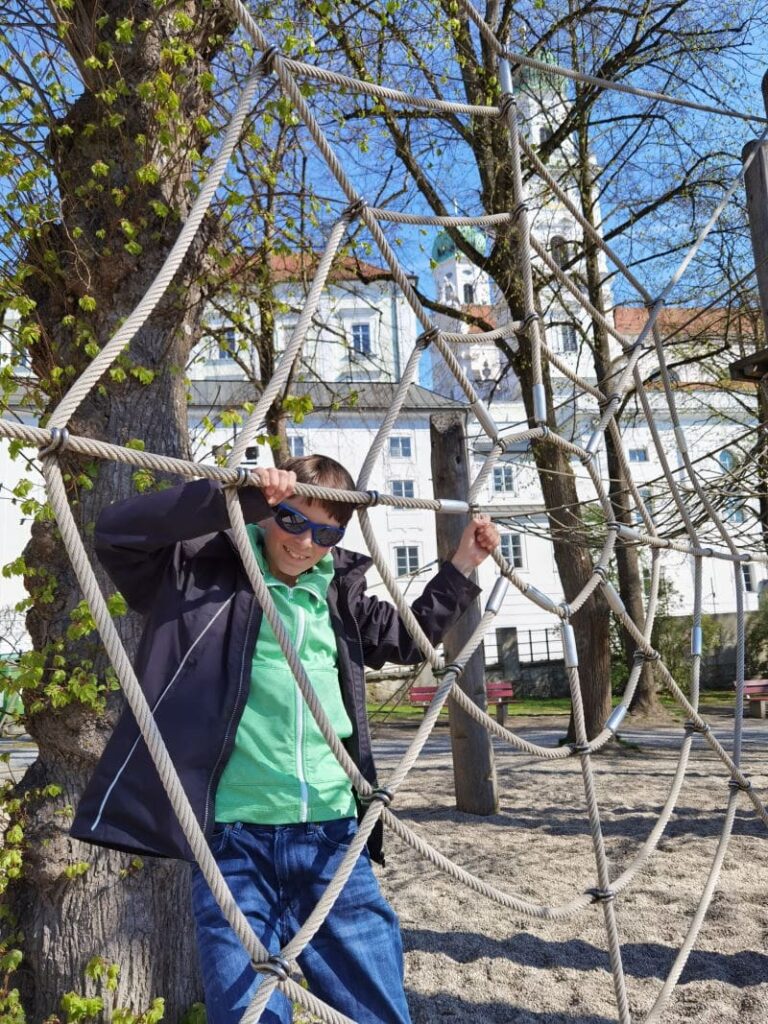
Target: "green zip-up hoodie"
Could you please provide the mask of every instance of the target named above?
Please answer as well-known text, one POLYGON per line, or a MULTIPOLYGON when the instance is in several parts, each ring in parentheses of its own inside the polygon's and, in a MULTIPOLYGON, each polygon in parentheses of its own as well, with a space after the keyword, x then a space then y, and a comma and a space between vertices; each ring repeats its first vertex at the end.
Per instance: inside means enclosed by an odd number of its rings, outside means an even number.
MULTIPOLYGON (((235 737, 234 749, 221 778, 216 795, 215 816, 217 821, 276 825, 310 821, 321 821, 356 815, 350 782, 327 744, 303 698, 268 620, 263 617, 253 656, 249 697, 235 737)), ((329 553, 291 587, 274 577, 267 568, 261 528, 249 524, 248 533, 267 586, 318 697, 337 734, 343 739, 352 734, 352 725, 343 704, 338 674, 336 644, 327 605, 327 591, 334 574, 333 559, 329 553)))

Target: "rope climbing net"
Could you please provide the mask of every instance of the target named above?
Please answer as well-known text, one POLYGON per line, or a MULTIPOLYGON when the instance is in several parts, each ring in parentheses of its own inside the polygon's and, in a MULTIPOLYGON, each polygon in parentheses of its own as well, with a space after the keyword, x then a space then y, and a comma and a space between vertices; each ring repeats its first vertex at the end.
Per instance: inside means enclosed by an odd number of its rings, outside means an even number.
POLYGON ((696 470, 682 428, 658 322, 667 295, 683 274, 740 183, 735 181, 660 294, 652 296, 584 216, 520 131, 511 62, 661 101, 741 117, 740 113, 596 79, 509 52, 468 0, 458 2, 496 56, 502 98, 497 106, 479 107, 414 96, 335 73, 285 57, 270 42, 239 0, 226 1, 255 48, 254 66, 211 167, 166 262, 142 300, 58 404, 45 429, 0 419, 0 434, 38 447, 46 488, 66 549, 131 709, 193 853, 219 905, 264 979, 243 1018, 244 1024, 258 1021, 275 987, 329 1024, 350 1024, 348 1019, 309 993, 291 977, 291 965, 321 927, 379 819, 421 855, 467 887, 528 919, 563 920, 599 903, 603 912, 619 1022, 629 1024, 630 1018, 615 905, 656 850, 681 792, 693 736, 700 734, 722 764, 730 786, 723 828, 705 887, 676 960, 645 1021, 660 1019, 697 937, 721 869, 741 793, 768 826, 768 811, 741 766, 744 665, 744 561, 768 562, 763 554, 739 551, 696 470), (368 808, 335 876, 309 918, 277 956, 267 953, 225 884, 185 794, 99 588, 68 503, 58 456, 63 451, 189 477, 208 477, 224 484, 231 527, 255 593, 290 665, 303 698, 339 763, 368 808), (336 256, 350 229, 361 224, 368 231, 423 330, 397 385, 395 396, 366 457, 353 493, 298 484, 297 494, 354 503, 372 559, 408 630, 439 679, 435 696, 405 754, 382 786, 375 788, 363 778, 332 728, 273 603, 248 539, 236 489, 258 483, 258 475, 241 465, 299 357, 336 256), (273 375, 232 448, 226 467, 184 461, 69 434, 67 426, 81 403, 146 322, 178 270, 221 183, 261 82, 270 78, 279 83, 349 204, 330 230, 298 321, 273 375), (473 509, 499 458, 526 445, 553 445, 582 463, 606 520, 600 550, 587 584, 567 603, 559 602, 524 580, 500 553, 493 554, 500 573, 476 630, 450 665, 432 647, 409 609, 372 530, 368 509, 374 504, 465 514, 473 509), (411 830, 389 808, 420 755, 448 697, 492 734, 519 752, 552 761, 575 757, 580 760, 595 861, 595 883, 565 902, 546 906, 507 892, 456 865, 411 830), (302 78, 434 112, 501 118, 507 126, 515 203, 511 213, 473 217, 416 216, 370 207, 355 187, 299 87, 302 78), (460 337, 438 329, 425 309, 381 228, 384 222, 443 227, 516 225, 525 318, 473 337, 478 343, 515 335, 527 338, 532 359, 534 427, 502 433, 457 359, 450 343, 460 337), (456 682, 495 618, 510 584, 530 601, 556 618, 561 632, 576 736, 573 745, 551 748, 531 742, 494 721, 464 693, 456 682), (660 679, 688 717, 676 768, 659 819, 619 877, 610 876, 593 773, 593 756, 613 739, 631 703, 645 662, 654 661, 660 679), (476 421, 490 441, 490 449, 465 501, 398 498, 369 489, 370 478, 417 375, 422 354, 428 345, 437 350, 457 382, 476 421), (522 168, 524 160, 644 302, 648 313, 640 335, 630 345, 531 233, 522 168), (733 564, 737 610, 737 683, 733 741, 729 754, 697 709, 702 648, 702 568, 705 560, 717 558, 733 564), (624 694, 598 736, 588 741, 579 680, 579 665, 572 617, 598 589, 637 649, 624 694), (548 346, 536 305, 532 261, 536 258, 573 299, 619 344, 624 359, 609 393, 580 376, 548 346), (670 550, 692 557, 695 566, 690 697, 685 694, 650 642, 659 591, 659 551, 670 550), (634 388, 649 428, 668 492, 686 532, 684 541, 661 536, 634 480, 615 415, 629 388, 634 388), (548 361, 594 401, 600 417, 584 446, 564 438, 548 418, 543 368, 548 361), (642 630, 632 620, 610 578, 609 569, 618 541, 647 547, 653 554, 650 594, 642 630), (671 466, 639 371, 640 356, 654 349, 689 492, 671 466), (633 528, 617 522, 595 456, 606 432, 611 433, 641 524, 633 528), (703 543, 690 509, 692 492, 722 542, 716 547, 703 543))

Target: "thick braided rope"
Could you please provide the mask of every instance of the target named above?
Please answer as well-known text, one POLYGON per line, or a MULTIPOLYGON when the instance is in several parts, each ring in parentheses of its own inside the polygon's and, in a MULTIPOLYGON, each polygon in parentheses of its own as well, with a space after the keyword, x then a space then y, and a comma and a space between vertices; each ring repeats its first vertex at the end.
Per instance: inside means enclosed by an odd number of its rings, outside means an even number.
MULTIPOLYGON (((623 990, 623 975, 620 964, 620 954, 618 954, 618 941, 612 907, 606 910, 606 925, 609 941, 609 950, 613 967, 614 981, 617 988, 617 1002, 622 1021, 627 1019, 626 1000, 626 994, 623 990)), ((572 454, 576 454, 583 458, 585 464, 588 470, 590 477, 598 495, 599 500, 605 511, 610 512, 610 503, 604 492, 604 488, 590 457, 592 453, 589 450, 589 445, 586 450, 578 446, 570 444, 556 434, 550 434, 547 427, 542 427, 543 433, 542 440, 557 444, 566 451, 572 454)), ((598 880, 601 892, 606 893, 608 880, 607 871, 607 866, 604 860, 604 850, 601 856, 600 851, 602 840, 599 823, 599 815, 591 781, 591 775, 586 772, 585 779, 585 788, 587 792, 589 808, 590 808, 590 820, 593 827, 593 839, 596 849, 596 857, 598 864, 598 880), (586 775, 590 775, 588 781, 586 775)), ((474 410, 480 419, 484 428, 491 438, 493 445, 492 455, 486 462, 481 473, 485 475, 481 479, 487 479, 487 476, 493 463, 490 459, 496 460, 499 454, 498 445, 498 433, 493 422, 483 404, 477 396, 470 382, 464 378, 465 381, 459 380, 460 384, 467 395, 474 410)), ((538 385, 541 379, 541 367, 540 362, 541 350, 544 348, 540 334, 540 327, 535 317, 529 321, 529 317, 534 315, 527 310, 533 309, 528 297, 529 283, 526 278, 526 274, 530 272, 530 254, 526 251, 524 257, 524 265, 521 269, 525 283, 526 295, 526 321, 532 329, 531 336, 535 367, 534 377, 538 385)), ((406 286, 410 287, 397 262, 397 260, 381 232, 377 223, 371 211, 366 212, 364 206, 361 211, 361 216, 364 221, 371 231, 380 247, 385 258, 392 268, 394 277, 402 287, 404 281, 406 286)), ((733 780, 737 783, 738 787, 746 790, 752 801, 759 813, 762 811, 761 817, 765 814, 765 810, 752 792, 746 779, 741 773, 736 765, 730 760, 725 752, 719 744, 709 735, 705 731, 705 736, 707 740, 726 766, 731 772, 733 780)), ((331 160, 335 159, 315 123, 313 121, 314 129, 310 124, 310 129, 315 137, 315 141, 326 159, 340 184, 351 200, 358 201, 356 193, 350 183, 345 177, 338 161, 334 164, 331 160)), ((612 395, 601 419, 602 426, 615 423, 615 413, 620 395, 624 393, 629 382, 630 375, 636 371, 637 356, 633 364, 631 359, 623 374, 617 394, 612 395)), ((271 54, 270 63, 278 68, 278 75, 284 88, 291 97, 296 103, 295 94, 295 85, 287 75, 286 70, 289 62, 283 60, 279 55, 271 54), (281 76, 280 72, 280 68, 281 62, 286 65, 281 76), (294 86, 293 95, 291 91, 292 84, 294 86)), ((603 568, 606 563, 615 542, 617 531, 609 530, 607 536, 605 544, 599 560, 599 567, 603 568)), ((605 579, 597 572, 591 581, 582 591, 577 600, 582 603, 593 590, 605 579)), ((729 557, 734 564, 736 570, 738 568, 735 563, 742 558, 734 549, 729 537, 724 532, 724 526, 720 522, 721 533, 724 537, 726 544, 730 549, 727 556, 724 552, 722 557, 729 557)), ((550 610, 562 617, 567 617, 566 610, 558 607, 554 608, 550 608, 540 600, 536 600, 533 594, 529 592, 533 589, 529 586, 524 592, 533 600, 550 610)), ((579 754, 582 760, 582 764, 589 764, 589 755, 592 749, 595 749, 595 741, 590 745, 580 745, 579 754)), ((670 677, 667 681, 669 686, 676 698, 680 702, 678 695, 682 698, 682 693, 676 685, 667 671, 664 666, 660 666, 665 673, 670 677)), ((233 497, 229 497, 228 501, 230 505, 230 512, 233 519, 233 527, 236 526, 235 520, 239 514, 239 504, 235 502, 233 497), (238 506, 235 512, 235 505, 238 506)), ((446 343, 450 336, 443 335, 441 339, 439 332, 435 340, 437 347, 442 351, 451 352, 446 343)), ((658 315, 658 311, 661 307, 661 302, 657 301, 655 311, 652 311, 651 318, 646 328, 646 334, 649 330, 653 330, 658 344, 658 332, 653 329, 653 318, 658 315)), ((320 1004, 321 1016, 327 1020, 335 1020, 344 1019, 320 1004)), ((426 328, 429 322, 417 299, 414 309, 426 328)), ((674 282, 680 275, 693 257, 691 252, 676 275, 667 287, 667 292, 674 282)), ((242 554, 246 555, 250 553, 248 548, 247 537, 243 535, 238 539, 242 554)), ((572 686, 578 691, 578 675, 575 666, 571 666, 570 674, 572 686)), ((519 143, 517 128, 510 125, 510 133, 513 138, 513 153, 519 143)), ((248 1012, 248 1019, 256 1020, 260 1012, 254 1002, 248 1012)), ((406 501, 398 502, 399 507, 433 507, 423 503, 417 504, 406 501)), ((303 1005, 308 1005, 312 1002, 311 998, 299 990, 299 997, 303 1005)), ((529 232, 524 222, 525 230, 522 231, 523 246, 524 250, 529 241, 529 232)), ((345 500, 367 501, 367 495, 354 494, 352 497, 349 497, 345 500)), ((252 26, 262 41, 258 44, 264 49, 266 45, 266 40, 255 25, 252 26)), ((404 779, 409 769, 402 762, 396 776, 400 773, 404 779)), ((476 632, 478 644, 488 624, 484 621, 482 629, 476 632)), ((263 998, 265 1002, 270 990, 266 985, 261 987, 265 990, 256 1000, 263 998)), ((640 637, 644 645, 642 649, 647 656, 648 650, 649 645, 646 637, 640 637)), ((291 986, 294 984, 288 980, 279 982, 292 994, 291 986)), ((436 710, 430 709, 433 725, 440 707, 436 707, 436 710)), ((295 346, 296 354, 300 351, 303 336, 300 336, 295 346)), ((513 161, 514 169, 519 171, 519 153, 513 161)), ((416 296, 412 293, 410 297, 407 294, 407 288, 402 288, 412 305, 414 305, 413 300, 416 296)), ((689 530, 689 535, 694 538, 694 544, 690 547, 698 547, 695 532, 689 530)), ((630 678, 636 681, 640 671, 633 669, 630 678)), ((447 689, 441 686, 440 690, 442 701, 447 695, 447 689)), ((577 375, 573 375, 574 383, 586 384, 577 375)), ((286 360, 287 369, 286 374, 290 369, 293 364, 293 360, 286 360)), ((526 219, 525 209, 518 215, 525 223, 526 219)), ((684 696, 682 706, 692 709, 692 705, 687 703, 684 696)), ((506 105, 506 112, 508 119, 511 109, 511 104, 506 105)), ((49 488, 54 487, 53 474, 49 474, 51 482, 49 488)), ((464 503, 453 503, 454 507, 446 510, 455 511, 459 510, 454 506, 464 503)), ((606 909, 612 901, 606 898, 604 901, 606 909)), ((740 647, 743 655, 743 632, 740 641, 740 647)), ((244 535, 244 526, 241 515, 238 526, 242 526, 244 535)), ((511 88, 505 89, 505 94, 511 96, 511 88)), ((573 602, 570 610, 575 610, 577 602, 573 602)), ((715 869, 719 870, 718 865, 713 865, 713 874, 716 873, 715 869)), ((608 594, 610 585, 604 583, 607 594, 608 594)), ((700 246, 704 236, 699 239, 696 247, 700 246)), ((307 680, 308 688, 308 692, 311 698, 311 688, 307 680)), ((299 944, 299 936, 295 936, 294 942, 299 944)), ((701 719, 694 719, 697 725, 701 724, 701 719)), ((315 284, 320 280, 320 275, 316 275, 315 284)), ((327 740, 332 744, 332 737, 325 736, 327 740)), ((603 733, 612 734, 610 729, 606 729, 603 733)), ((336 897, 326 894, 327 898, 331 900, 336 897)), ((457 693, 462 693, 454 685, 453 688, 457 693)), ((518 189, 518 196, 522 196, 522 189, 518 189)), ((53 460, 47 458, 45 461, 46 465, 53 460)), ((378 815, 373 809, 375 814, 371 815, 374 820, 378 815)), ((248 24, 248 20, 250 16, 245 16, 245 23, 248 24)), ((542 415, 541 419, 542 425, 546 417, 542 415)), ((317 289, 322 289, 322 283, 319 283, 317 289)), ((320 911, 316 916, 318 921, 320 920, 320 911)), ((479 714, 484 714, 480 709, 476 709, 479 714)), ((424 736, 428 735, 428 729, 425 729, 424 736)), ((615 602, 611 605, 616 612, 615 602)), ((540 402, 538 412, 542 413, 540 402)), ((686 467, 692 474, 692 467, 686 467)), ((554 605, 551 599, 547 599, 550 604, 554 605)), ((64 495, 62 486, 60 497, 64 495)), ((546 595, 539 595, 540 599, 546 597, 546 595)), ((285 652, 290 662, 289 652, 285 652)), ((301 682, 297 676, 297 681, 301 687, 301 682)), ((708 231, 714 221, 711 222, 707 229, 708 231)), ((440 502, 434 503, 440 508, 440 502)), ((394 586, 394 581, 390 581, 390 585, 394 586)), ((251 31, 251 26, 249 25, 247 30, 251 31)), ((694 489, 696 489, 696 481, 694 481, 694 489)), ((325 279, 325 273, 322 277, 323 282, 325 279)), ((271 985, 278 984, 275 980, 271 985)), ((305 109, 309 114, 308 109, 305 104, 305 109)), ((226 479, 228 478, 216 477, 218 479, 226 479)), ((256 584, 254 584, 254 590, 257 590, 256 584)), ((71 450, 75 450, 74 443, 71 450)), ((242 5, 236 4, 240 9, 242 5)), ((246 944, 247 945, 248 938, 246 935, 246 944)), ((625 693, 625 700, 629 700, 628 699, 625 693)), ((295 675, 296 671, 292 663, 295 675)), ((146 727, 150 728, 148 722, 146 727)), ((302 99, 299 93, 299 100, 302 99)), ((618 598, 614 591, 615 598, 618 598)), ((585 391, 589 388, 585 386, 585 391)), ((311 494, 313 489, 309 489, 311 494)), ((608 604, 612 604, 611 599, 608 604)), ((381 810, 377 811, 380 815, 381 810)), ((341 237, 341 231, 338 236, 341 237)), ((373 546, 375 549, 375 540, 373 546)), ((370 826, 373 827, 373 821, 370 826)), ((449 364, 449 368, 453 369, 449 364)), ((642 386, 640 390, 642 394, 642 386)))

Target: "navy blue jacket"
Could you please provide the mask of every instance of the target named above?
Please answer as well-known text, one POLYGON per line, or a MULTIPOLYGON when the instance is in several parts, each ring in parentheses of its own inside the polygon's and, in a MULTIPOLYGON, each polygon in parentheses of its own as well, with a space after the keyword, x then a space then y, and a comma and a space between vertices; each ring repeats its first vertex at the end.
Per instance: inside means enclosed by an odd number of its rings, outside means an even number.
MULTIPOLYGON (((96 523, 96 554, 130 607, 146 617, 135 670, 204 834, 211 834, 217 783, 230 755, 249 691, 252 659, 262 616, 230 532, 224 494, 217 483, 201 480, 107 506, 96 523)), ((132 853, 193 859, 131 711, 125 708, 80 802, 70 834, 78 839, 132 853)), ((328 591, 329 611, 337 642, 339 675, 345 707, 354 729, 345 746, 367 781, 376 782, 366 710, 364 667, 379 669, 387 662, 415 664, 423 659, 392 605, 366 594, 365 572, 372 563, 369 557, 334 548, 335 574, 328 591)), ((413 611, 432 644, 436 644, 480 591, 450 563, 444 565, 413 604, 413 611)), ((259 522, 271 512, 258 488, 247 487, 238 492, 246 522, 259 522)), ((371 855, 380 860, 381 830, 368 842, 371 855)))

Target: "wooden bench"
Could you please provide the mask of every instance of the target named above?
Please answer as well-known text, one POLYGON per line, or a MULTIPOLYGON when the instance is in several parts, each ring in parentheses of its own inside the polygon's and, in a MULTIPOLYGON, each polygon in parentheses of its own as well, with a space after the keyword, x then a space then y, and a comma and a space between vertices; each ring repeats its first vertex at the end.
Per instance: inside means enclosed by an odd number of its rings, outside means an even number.
POLYGON ((766 704, 768 704, 768 679, 750 679, 744 681, 744 693, 749 716, 756 718, 766 718, 766 704))
MULTIPOLYGON (((488 705, 495 705, 497 722, 504 726, 506 715, 506 709, 509 704, 514 701, 515 692, 513 682, 506 680, 488 681, 486 685, 487 701, 488 705)), ((413 706, 423 706, 426 710, 433 698, 437 689, 436 685, 429 686, 411 686, 408 696, 409 703, 413 706)))

